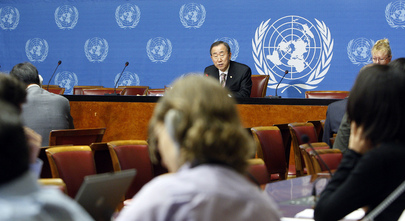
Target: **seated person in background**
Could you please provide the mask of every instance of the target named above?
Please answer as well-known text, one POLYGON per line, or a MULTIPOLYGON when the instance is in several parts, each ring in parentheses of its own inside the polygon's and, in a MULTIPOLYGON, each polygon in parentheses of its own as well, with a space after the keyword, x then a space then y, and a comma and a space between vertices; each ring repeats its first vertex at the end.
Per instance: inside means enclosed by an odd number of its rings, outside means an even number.
POLYGON ((42 188, 38 185, 36 177, 29 171, 29 152, 19 114, 17 109, 10 104, 0 100, 0 212, 1 210, 0 220, 74 220, 81 221, 93 219, 79 205, 59 190, 52 188, 42 188))
POLYGON ((324 127, 323 138, 322 136, 322 141, 326 143, 331 147, 330 138, 332 138, 333 134, 337 134, 342 119, 344 114, 345 114, 347 102, 347 98, 334 102, 328 105, 324 127))
MULTIPOLYGON (((323 192, 322 192, 315 208, 315 220, 338 220, 358 208, 367 207, 367 214, 376 207, 405 180, 403 169, 405 165, 405 132, 403 128, 405 124, 405 74, 396 68, 386 65, 374 65, 361 70, 348 98, 347 111, 351 124, 351 130, 349 146, 337 170, 323 192)), ((405 193, 403 193, 373 220, 398 220, 405 207, 405 193)))
POLYGON ((376 64, 387 64, 391 61, 392 57, 390 45, 388 39, 380 39, 382 40, 378 40, 374 45, 371 51, 373 63, 376 64))
POLYGON ((21 81, 26 85, 27 97, 27 102, 22 107, 22 117, 24 125, 32 129, 42 136, 42 146, 49 146, 49 135, 51 130, 62 129, 74 129, 73 120, 70 113, 70 105, 68 99, 60 95, 51 93, 43 89, 39 86, 40 82, 36 67, 30 63, 26 62, 27 63, 21 63, 14 66, 10 73, 11 76, 15 77, 21 81))
POLYGON ((159 101, 155 108, 149 127, 151 154, 160 153, 163 164, 173 173, 157 177, 143 187, 140 192, 135 195, 129 206, 125 207, 118 217, 116 221, 141 220, 280 220, 275 204, 267 195, 245 177, 247 165, 247 160, 254 150, 254 141, 242 126, 239 118, 235 100, 228 96, 228 91, 221 87, 215 79, 196 75, 189 75, 175 82, 172 89, 159 101))
MULTIPOLYGON (((26 92, 24 84, 17 79, 6 74, 0 73, 0 99, 1 99, 13 105, 16 109, 17 108, 19 115, 21 111, 21 107, 26 100, 26 92)), ((42 137, 34 131, 28 127, 24 127, 24 129, 26 136, 27 143, 29 147, 30 153, 30 167, 33 172, 39 177, 42 168, 43 162, 38 157, 39 152, 42 142, 42 137)))
POLYGON ((229 45, 225 42, 221 41, 217 41, 212 44, 210 50, 211 58, 214 64, 210 66, 206 67, 204 72, 206 76, 210 76, 215 78, 219 80, 221 85, 224 87, 226 86, 229 90, 233 92, 232 96, 237 97, 250 97, 252 85, 251 74, 251 69, 246 65, 237 62, 231 61, 231 53, 229 45))

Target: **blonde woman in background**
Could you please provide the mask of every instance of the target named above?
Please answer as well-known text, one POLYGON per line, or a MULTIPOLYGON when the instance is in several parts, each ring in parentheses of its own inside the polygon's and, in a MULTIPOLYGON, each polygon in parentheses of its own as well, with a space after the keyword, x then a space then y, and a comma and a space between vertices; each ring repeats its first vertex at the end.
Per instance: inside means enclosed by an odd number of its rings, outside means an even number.
POLYGON ((381 64, 385 65, 389 63, 391 61, 392 57, 390 45, 388 39, 380 39, 382 40, 378 40, 374 45, 371 51, 373 63, 377 64, 381 64))

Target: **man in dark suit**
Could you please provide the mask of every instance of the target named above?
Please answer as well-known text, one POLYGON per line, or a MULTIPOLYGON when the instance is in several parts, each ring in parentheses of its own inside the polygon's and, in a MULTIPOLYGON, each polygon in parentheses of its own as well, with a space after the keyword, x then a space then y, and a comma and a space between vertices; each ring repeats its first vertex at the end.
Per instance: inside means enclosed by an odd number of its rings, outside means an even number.
POLYGON ((70 105, 68 99, 60 95, 51 93, 43 89, 39 86, 40 82, 38 72, 35 66, 27 62, 15 65, 11 71, 10 75, 17 78, 25 84, 27 93, 26 102, 22 107, 22 118, 24 125, 32 129, 42 136, 42 146, 49 146, 49 135, 51 130, 62 129, 74 129, 73 120, 70 113, 70 105))
POLYGON ((251 74, 251 69, 246 65, 237 62, 231 61, 231 53, 229 45, 225 42, 221 41, 217 41, 211 45, 210 52, 211 58, 214 64, 205 68, 204 72, 206 76, 210 76, 215 78, 219 80, 222 85, 227 87, 233 93, 232 96, 237 97, 250 97, 252 85, 251 74))
POLYGON ((343 116, 345 113, 348 99, 346 98, 339 101, 334 102, 330 104, 329 105, 327 110, 325 122, 324 127, 324 131, 322 141, 326 143, 331 147, 330 140, 331 137, 338 132, 343 116))

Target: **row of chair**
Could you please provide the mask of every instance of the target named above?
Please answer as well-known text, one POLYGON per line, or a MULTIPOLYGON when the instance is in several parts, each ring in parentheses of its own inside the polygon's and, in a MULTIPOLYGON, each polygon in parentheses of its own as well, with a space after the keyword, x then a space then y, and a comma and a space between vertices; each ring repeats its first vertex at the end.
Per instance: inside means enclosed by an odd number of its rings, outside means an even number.
MULTIPOLYGON (((68 146, 60 146, 48 148, 45 150, 50 166, 53 178, 60 178, 65 182, 68 195, 73 198, 74 198, 82 183, 85 176, 97 174, 97 162, 95 159, 96 150, 86 145, 70 145, 68 146)), ((114 171, 119 171, 133 168, 137 169, 137 175, 132 183, 125 196, 126 199, 132 198, 140 189, 145 184, 151 180, 154 176, 153 171, 153 167, 149 157, 148 146, 146 141, 140 140, 127 140, 123 141, 116 141, 108 142, 106 145, 108 149, 114 171)), ((103 164, 108 163, 104 161, 103 164)))
MULTIPOLYGON (((319 170, 325 171, 326 169, 322 166, 313 166, 315 160, 318 161, 318 157, 314 155, 313 160, 309 161, 312 152, 308 149, 302 138, 305 134, 309 139, 309 143, 313 143, 314 149, 324 149, 322 153, 323 157, 334 159, 334 156, 329 156, 329 154, 333 154, 339 151, 331 150, 330 147, 325 143, 319 141, 319 136, 322 132, 322 121, 317 121, 321 128, 317 129, 312 122, 299 123, 281 124, 270 126, 255 127, 250 128, 256 144, 257 157, 263 159, 267 168, 271 181, 276 181, 285 179, 288 177, 294 177, 302 176, 306 174, 313 174, 319 172, 319 170), (294 153, 294 165, 289 165, 290 149, 292 149, 294 153), (303 158, 305 157, 304 153, 307 153, 308 158, 303 158)), ((336 162, 340 162, 341 157, 338 157, 335 163, 331 163, 330 168, 335 169, 338 167, 336 162)))

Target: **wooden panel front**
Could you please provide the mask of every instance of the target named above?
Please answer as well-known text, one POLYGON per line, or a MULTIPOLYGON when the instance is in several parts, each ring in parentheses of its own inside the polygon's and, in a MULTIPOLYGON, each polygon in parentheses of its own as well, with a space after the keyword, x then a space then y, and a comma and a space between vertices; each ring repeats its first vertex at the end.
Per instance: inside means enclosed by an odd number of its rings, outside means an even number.
MULTIPOLYGON (((147 139, 147 133, 148 123, 152 115, 156 103, 140 102, 108 102, 86 101, 70 101, 71 109, 71 114, 74 120, 75 128, 83 128, 106 127, 107 129, 103 139, 104 142, 127 139, 147 139)), ((305 122, 309 120, 316 120, 325 119, 326 115, 327 106, 287 105, 275 105, 265 104, 261 105, 251 104, 238 104, 238 107, 243 125, 248 128, 256 126, 264 126, 276 124, 296 122, 305 122)))

